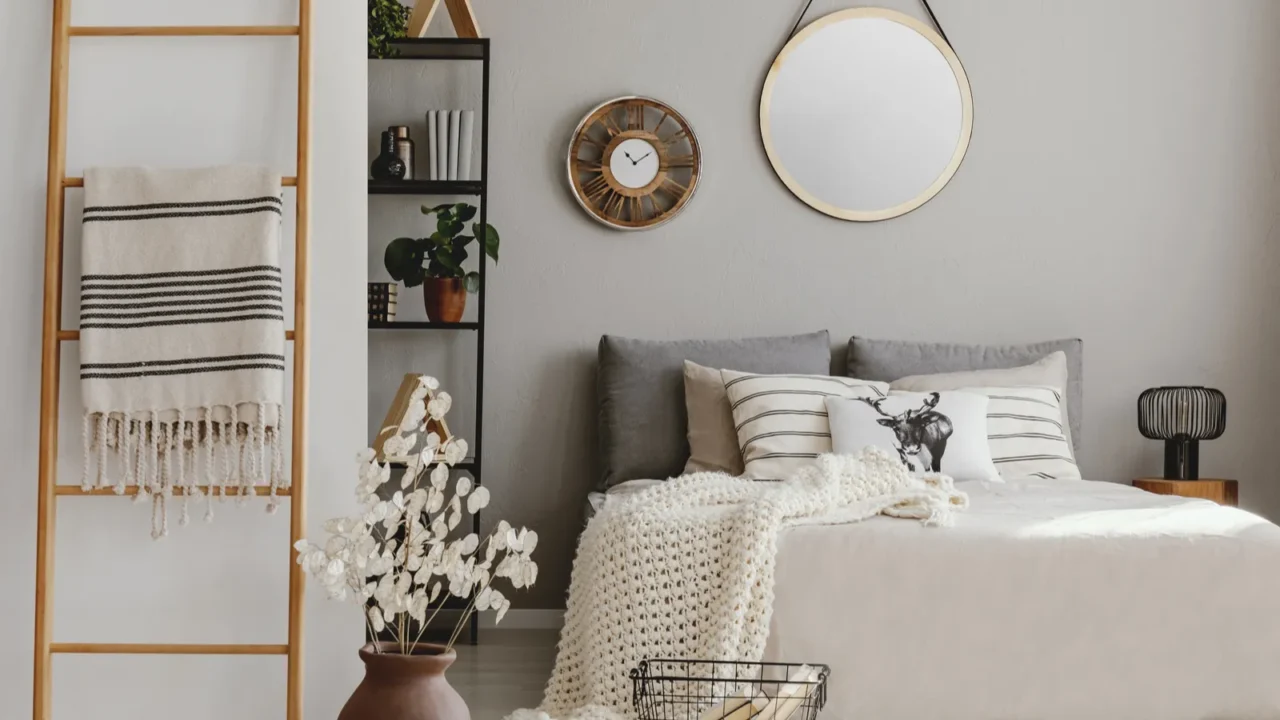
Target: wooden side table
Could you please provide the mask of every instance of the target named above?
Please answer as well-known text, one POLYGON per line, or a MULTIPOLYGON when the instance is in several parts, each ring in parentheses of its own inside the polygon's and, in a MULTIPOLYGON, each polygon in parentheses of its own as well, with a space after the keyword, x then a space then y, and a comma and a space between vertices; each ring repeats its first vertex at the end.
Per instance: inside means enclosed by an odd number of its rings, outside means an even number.
POLYGON ((1153 478, 1143 478, 1132 481, 1134 486, 1146 491, 1157 494, 1206 499, 1213 501, 1219 504, 1234 507, 1238 506, 1238 484, 1236 480, 1220 479, 1176 480, 1153 478))

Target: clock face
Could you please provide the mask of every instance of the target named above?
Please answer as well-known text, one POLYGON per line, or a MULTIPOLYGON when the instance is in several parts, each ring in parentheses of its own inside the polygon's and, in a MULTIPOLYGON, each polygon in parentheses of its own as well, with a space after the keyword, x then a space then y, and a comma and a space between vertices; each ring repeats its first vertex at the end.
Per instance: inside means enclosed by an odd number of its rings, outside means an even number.
POLYGON ((652 99, 637 97, 623 97, 604 103, 589 113, 575 131, 570 145, 567 165, 571 185, 577 200, 592 217, 617 229, 646 229, 667 222, 682 210, 694 193, 700 172, 701 157, 697 139, 687 121, 671 107, 652 99))
POLYGON ((632 189, 642 188, 650 184, 660 172, 659 159, 656 148, 646 140, 633 136, 618 143, 610 157, 609 168, 616 182, 624 187, 632 189))

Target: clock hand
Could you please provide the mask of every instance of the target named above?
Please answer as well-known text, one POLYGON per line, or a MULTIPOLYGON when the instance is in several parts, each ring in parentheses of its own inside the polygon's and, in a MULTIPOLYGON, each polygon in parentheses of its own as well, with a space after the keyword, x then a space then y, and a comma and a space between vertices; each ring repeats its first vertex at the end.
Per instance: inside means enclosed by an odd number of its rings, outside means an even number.
POLYGON ((638 160, 633 160, 633 164, 637 164, 653 154, 653 151, 650 151, 650 152, 643 156, 638 160))
POLYGON ((639 161, 637 161, 630 156, 629 152, 628 152, 624 150, 624 154, 628 160, 632 162, 634 167, 637 163, 639 161))

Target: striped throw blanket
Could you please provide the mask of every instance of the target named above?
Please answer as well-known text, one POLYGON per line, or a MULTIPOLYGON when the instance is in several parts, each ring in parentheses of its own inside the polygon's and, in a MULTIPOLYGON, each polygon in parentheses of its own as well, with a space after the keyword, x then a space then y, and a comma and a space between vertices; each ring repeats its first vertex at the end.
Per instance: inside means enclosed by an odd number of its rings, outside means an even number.
POLYGON ((276 491, 284 482, 281 436, 285 341, 280 249, 282 205, 279 175, 260 167, 222 167, 196 170, 88 169, 85 174, 80 317, 84 468, 82 486, 113 486, 119 494, 136 485, 139 498, 152 498, 153 536, 167 535, 168 501, 177 487, 182 494, 181 523, 187 523, 191 499, 208 496, 206 519, 212 519, 213 497, 231 488, 243 496, 260 484, 272 488, 268 509, 274 511, 276 491))

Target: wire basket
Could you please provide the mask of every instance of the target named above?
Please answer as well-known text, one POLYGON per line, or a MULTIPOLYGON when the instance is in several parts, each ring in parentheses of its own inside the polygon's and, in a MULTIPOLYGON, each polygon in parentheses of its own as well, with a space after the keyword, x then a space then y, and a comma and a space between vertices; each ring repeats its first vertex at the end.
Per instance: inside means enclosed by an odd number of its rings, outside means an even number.
POLYGON ((630 674, 633 684, 633 704, 640 720, 814 720, 826 701, 826 683, 830 668, 821 664, 712 661, 679 659, 645 659, 630 674))

